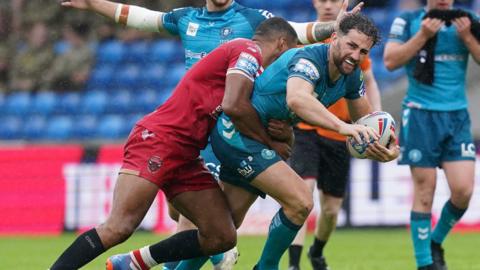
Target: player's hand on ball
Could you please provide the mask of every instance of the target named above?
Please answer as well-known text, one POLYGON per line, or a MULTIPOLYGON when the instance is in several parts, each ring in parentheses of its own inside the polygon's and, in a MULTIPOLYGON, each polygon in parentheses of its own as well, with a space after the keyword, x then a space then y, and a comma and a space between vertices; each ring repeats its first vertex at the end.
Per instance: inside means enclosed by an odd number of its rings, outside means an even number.
POLYGON ((397 143, 397 139, 394 132, 393 134, 392 132, 389 142, 388 147, 383 146, 377 141, 376 141, 368 146, 366 152, 366 157, 369 159, 375 160, 381 162, 387 162, 391 161, 395 159, 399 156, 400 150, 400 149, 397 143))
POLYGON ((273 139, 285 142, 289 142, 292 139, 293 135, 293 130, 292 126, 288 123, 284 121, 273 119, 271 119, 268 124, 268 132, 269 134, 273 139))
POLYGON ((271 149, 275 151, 283 160, 287 160, 290 157, 292 150, 289 144, 285 142, 277 141, 272 141, 270 145, 271 149))
POLYGON ((343 135, 345 136, 349 136, 353 137, 355 141, 359 144, 361 144, 365 142, 377 141, 379 138, 379 136, 375 130, 371 127, 364 125, 354 124, 350 124, 344 123, 340 128, 338 132, 343 135))
POLYGON ((93 2, 96 0, 63 0, 61 3, 62 6, 67 7, 75 8, 80 9, 90 9, 92 5, 92 1, 93 2))

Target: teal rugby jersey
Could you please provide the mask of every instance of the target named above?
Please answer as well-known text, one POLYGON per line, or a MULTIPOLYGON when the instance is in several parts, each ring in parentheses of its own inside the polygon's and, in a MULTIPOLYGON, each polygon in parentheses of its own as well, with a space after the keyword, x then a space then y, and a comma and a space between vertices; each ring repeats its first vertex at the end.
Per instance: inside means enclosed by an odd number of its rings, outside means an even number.
POLYGON ((170 33, 174 35, 179 35, 185 49, 185 54, 186 68, 188 69, 195 63, 221 44, 236 38, 252 38, 256 28, 263 21, 274 16, 266 10, 247 8, 233 1, 231 5, 227 10, 216 12, 208 12, 206 7, 200 8, 189 7, 176 9, 163 15, 163 27, 170 33))
MULTIPOLYGON (((357 99, 365 94, 365 89, 363 81, 363 75, 358 67, 351 75, 343 75, 335 82, 330 81, 328 73, 328 53, 330 46, 329 44, 319 44, 298 48, 292 49, 286 52, 266 69, 255 81, 254 88, 251 100, 253 106, 258 113, 262 123, 266 126, 270 119, 286 120, 293 124, 301 121, 288 107, 286 101, 286 84, 289 77, 299 77, 311 83, 314 87, 314 95, 321 103, 327 107, 333 104, 342 97, 349 99, 357 99)), ((222 138, 234 145, 242 146, 241 136, 235 129, 228 116, 222 114, 217 124, 217 131, 222 134, 222 138)))
MULTIPOLYGON (((466 72, 468 61, 469 51, 458 36, 454 24, 449 27, 444 26, 437 34, 437 41, 434 56, 435 61, 434 74, 434 81, 433 85, 420 84, 413 76, 417 57, 413 57, 405 66, 409 82, 407 93, 403 102, 405 106, 428 110, 443 111, 450 111, 468 108, 465 90, 466 72)), ((404 43, 414 36, 420 29, 422 19, 426 13, 426 9, 422 9, 403 13, 393 21, 390 32, 389 41, 404 43)), ((478 17, 472 14, 477 21, 478 17)))

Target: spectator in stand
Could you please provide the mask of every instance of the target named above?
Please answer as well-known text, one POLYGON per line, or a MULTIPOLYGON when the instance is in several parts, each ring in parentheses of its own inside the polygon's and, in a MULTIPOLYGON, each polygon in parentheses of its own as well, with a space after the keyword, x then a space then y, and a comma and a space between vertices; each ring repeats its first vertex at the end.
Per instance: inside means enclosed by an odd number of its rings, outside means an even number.
POLYGON ((24 48, 20 48, 20 51, 16 54, 12 63, 10 78, 10 89, 16 91, 34 91, 40 88, 41 79, 44 75, 44 71, 50 67, 54 56, 53 50, 48 41, 49 37, 46 24, 42 22, 36 22, 31 26, 26 38, 27 39, 24 48))
POLYGON ((8 10, 4 7, 0 7, 0 92, 4 92, 7 91, 8 81, 8 75, 10 67, 10 59, 9 54, 10 56, 10 42, 11 23, 10 17, 8 15, 8 10))
POLYGON ((57 56, 43 78, 42 89, 59 91, 78 90, 83 89, 85 84, 89 77, 90 71, 93 64, 94 55, 89 45, 88 35, 89 33, 89 26, 85 23, 72 23, 64 27, 63 32, 63 37, 69 46, 66 52, 57 56))

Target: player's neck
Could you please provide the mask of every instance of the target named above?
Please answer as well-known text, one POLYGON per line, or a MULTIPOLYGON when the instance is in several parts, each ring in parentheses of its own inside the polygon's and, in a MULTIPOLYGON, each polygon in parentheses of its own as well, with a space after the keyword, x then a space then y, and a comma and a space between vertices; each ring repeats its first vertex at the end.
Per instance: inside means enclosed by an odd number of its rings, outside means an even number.
POLYGON ((218 12, 223 11, 229 8, 233 3, 233 1, 229 2, 224 5, 216 5, 210 1, 207 1, 206 4, 206 8, 208 12, 218 12))
POLYGON ((328 67, 328 72, 330 81, 333 82, 337 81, 340 78, 341 74, 334 62, 333 59, 332 53, 330 48, 328 56, 329 56, 328 67))

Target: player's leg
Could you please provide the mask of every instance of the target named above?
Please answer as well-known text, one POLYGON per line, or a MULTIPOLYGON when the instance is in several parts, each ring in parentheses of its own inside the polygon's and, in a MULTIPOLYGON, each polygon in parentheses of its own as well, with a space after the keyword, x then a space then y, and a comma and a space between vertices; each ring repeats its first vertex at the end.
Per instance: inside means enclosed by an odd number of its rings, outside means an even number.
POLYGON ((89 262, 108 249, 126 240, 134 231, 143 219, 151 204, 155 198, 159 188, 154 184, 138 176, 127 174, 120 174, 117 182, 115 186, 111 212, 105 222, 96 228, 88 231, 79 236, 63 253, 57 260, 50 269, 78 269, 89 262))
POLYGON ((326 245, 337 224, 337 218, 342 206, 343 200, 345 195, 350 174, 350 158, 345 142, 338 141, 323 137, 318 137, 317 143, 319 147, 319 153, 318 174, 317 186, 319 190, 319 197, 321 210, 317 218, 314 241, 308 252, 308 256, 314 270, 323 270, 328 268, 323 252, 326 245))
POLYGON ((414 189, 412 210, 410 217, 410 227, 417 267, 424 267, 433 264, 430 247, 431 235, 431 212, 436 184, 436 169, 434 168, 410 167, 413 180, 413 189, 414 189))
POLYGON ((251 183, 255 187, 266 193, 276 200, 282 207, 273 218, 269 228, 267 240, 262 252, 261 258, 257 264, 256 269, 278 269, 278 265, 281 257, 288 248, 308 216, 313 206, 313 201, 311 192, 303 179, 296 174, 284 161, 278 161, 259 174, 251 183))
MULTIPOLYGON (((320 160, 319 161, 321 148, 320 150, 317 143, 318 135, 315 130, 307 130, 295 129, 295 141, 292 154, 289 160, 289 164, 295 172, 305 180, 305 182, 313 193, 315 187, 319 169, 318 168, 320 160)), ((306 234, 306 224, 304 224, 297 234, 288 250, 289 258, 289 270, 293 270, 300 269, 300 261, 306 234)))
POLYGON ((475 169, 475 148, 472 135, 470 131, 470 121, 468 113, 465 109, 460 111, 446 112, 440 115, 445 119, 441 121, 446 123, 444 129, 450 134, 454 134, 449 137, 443 145, 442 166, 444 170, 451 193, 450 200, 445 203, 436 226, 432 234, 432 255, 435 267, 439 269, 446 269, 446 264, 444 258, 443 249, 441 245, 449 232, 452 228, 461 218, 467 209, 473 192, 475 169), (451 128, 449 133, 448 128, 451 128))

